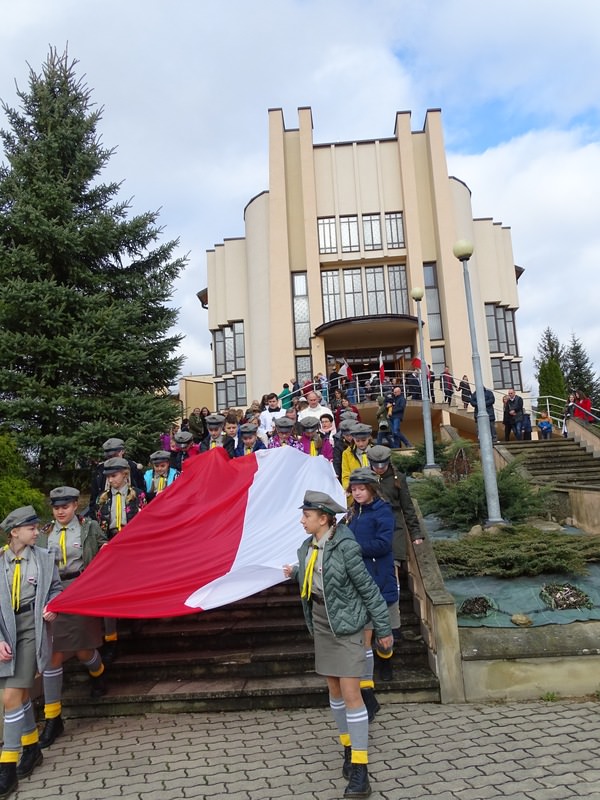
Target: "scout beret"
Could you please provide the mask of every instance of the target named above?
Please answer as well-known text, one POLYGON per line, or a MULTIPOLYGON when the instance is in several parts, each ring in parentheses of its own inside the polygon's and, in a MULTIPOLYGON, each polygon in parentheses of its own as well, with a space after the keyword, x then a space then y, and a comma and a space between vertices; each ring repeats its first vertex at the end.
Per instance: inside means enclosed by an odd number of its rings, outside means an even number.
POLYGON ((240 426, 239 431, 241 435, 251 435, 256 434, 258 429, 256 425, 252 423, 246 423, 240 426))
POLYGON ((150 461, 155 462, 170 461, 170 453, 165 450, 159 450, 154 452, 150 456, 150 461))
POLYGON ((215 413, 207 416, 205 419, 207 426, 212 427, 222 426, 225 422, 225 417, 221 414, 215 413))
POLYGON ((318 417, 308 416, 299 421, 302 428, 306 431, 311 431, 319 429, 320 421, 318 417))
POLYGON ((366 454, 371 464, 376 465, 387 463, 391 457, 391 449, 382 445, 375 445, 367 449, 366 454))
POLYGON ((0 526, 4 531, 9 532, 14 528, 33 524, 39 522, 39 518, 37 513, 33 507, 29 505, 29 506, 20 507, 10 512, 6 518, 0 524, 0 526))
POLYGON ((49 495, 51 506, 57 506, 66 505, 72 502, 75 502, 79 500, 80 493, 78 489, 66 486, 61 486, 50 491, 49 495))
POLYGON ((120 457, 113 457, 105 461, 103 465, 103 471, 104 475, 113 474, 120 471, 129 470, 130 468, 129 462, 125 459, 120 457))
POLYGON ((356 412, 349 410, 351 409, 346 409, 340 413, 340 419, 349 419, 354 421, 358 419, 358 415, 356 412))
POLYGON ((343 433, 347 433, 351 432, 355 428, 356 424, 355 420, 351 419, 343 419, 339 426, 339 430, 343 432, 343 433))
POLYGON ((275 426, 277 429, 290 431, 295 425, 294 421, 288 417, 283 416, 278 418, 274 422, 275 426))
POLYGON ((349 477, 349 484, 376 484, 380 482, 378 476, 373 473, 369 467, 361 467, 352 471, 349 477))
POLYGON ((327 493, 309 490, 305 492, 303 503, 299 508, 309 510, 311 509, 320 510, 326 513, 331 514, 345 513, 348 509, 343 507, 329 496, 327 493))
POLYGON ((109 452, 121 450, 125 449, 125 444, 123 440, 119 438, 109 438, 103 443, 102 447, 105 452, 109 452))
POLYGON ((362 423, 358 423, 353 427, 352 432, 353 436, 361 436, 363 437, 372 435, 372 426, 362 423))
POLYGON ((178 431, 174 436, 175 442, 179 445, 184 445, 193 442, 193 436, 191 432, 187 431, 178 431))

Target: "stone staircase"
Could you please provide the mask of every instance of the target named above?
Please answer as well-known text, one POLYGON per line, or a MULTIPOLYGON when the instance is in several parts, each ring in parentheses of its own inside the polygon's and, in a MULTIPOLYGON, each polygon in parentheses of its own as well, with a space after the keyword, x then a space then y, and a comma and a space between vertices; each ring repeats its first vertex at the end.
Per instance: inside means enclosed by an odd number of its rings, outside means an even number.
MULTIPOLYGON (((99 700, 90 700, 86 673, 73 658, 65 666, 64 714, 68 717, 98 717, 161 712, 166 713, 255 709, 315 707, 328 704, 324 678, 314 675, 314 656, 312 642, 307 632, 296 585, 288 582, 228 606, 211 611, 178 618, 133 622, 125 619, 119 623, 119 657, 107 670, 108 694, 99 700)), ((412 611, 412 598, 405 586, 401 591, 402 630, 413 638, 400 640, 393 657, 394 679, 388 683, 377 682, 378 696, 400 702, 439 702, 439 683, 428 667, 426 647, 419 637, 419 622, 412 611)))
POLYGON ((511 457, 522 457, 524 467, 534 483, 553 483, 557 485, 570 486, 577 484, 600 486, 600 460, 572 439, 558 438, 548 440, 532 441, 513 441, 498 445, 499 449, 504 448, 511 457))

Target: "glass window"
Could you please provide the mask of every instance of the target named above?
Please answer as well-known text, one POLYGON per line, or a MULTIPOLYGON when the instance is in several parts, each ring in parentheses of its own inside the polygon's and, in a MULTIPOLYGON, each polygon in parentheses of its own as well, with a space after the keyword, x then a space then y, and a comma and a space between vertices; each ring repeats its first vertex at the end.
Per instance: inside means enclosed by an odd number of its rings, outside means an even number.
POLYGON ((358 227, 358 216, 345 216, 340 218, 340 226, 341 246, 342 252, 355 252, 360 250, 358 227))
POLYGON ((342 273, 343 277, 345 304, 345 317, 364 316, 364 306, 362 288, 362 277, 360 269, 345 269, 342 273))
POLYGON ((403 265, 392 265, 388 267, 388 275, 391 313, 405 315, 409 313, 408 294, 406 272, 406 267, 403 265))
POLYGON ((403 216, 401 212, 391 212, 385 214, 385 218, 387 245, 389 249, 393 249, 404 248, 403 216))
POLYGON ((245 369, 245 353, 244 330, 244 323, 240 321, 233 323, 234 346, 235 358, 235 370, 241 370, 245 369))
POLYGON ((235 364, 234 341, 233 331, 231 327, 226 327, 223 329, 225 344, 225 372, 230 373, 235 369, 235 364))
POLYGON ((216 390, 217 410, 221 410, 226 408, 228 404, 227 403, 226 388, 225 383, 226 382, 222 381, 216 384, 216 390))
POLYGON ((505 318, 505 309, 499 306, 496 306, 496 323, 498 334, 498 352, 508 353, 508 339, 505 318))
POLYGON ((493 389, 499 389, 503 388, 502 365, 502 359, 498 358, 492 358, 491 360, 493 383, 493 389))
POLYGON ((318 221, 319 252, 324 254, 337 252, 337 242, 335 222, 335 217, 318 218, 318 221))
POLYGON ((508 352, 512 355, 518 355, 518 349, 516 339, 515 316, 514 310, 506 309, 505 314, 508 344, 508 352))
POLYGON ((369 215, 363 215, 362 219, 363 225, 363 233, 364 249, 367 251, 377 250, 382 249, 381 222, 380 214, 371 214, 369 215))
POLYGON ((214 372, 215 376, 221 376, 225 371, 225 358, 224 335, 222 330, 218 330, 213 332, 214 363, 215 361, 214 372))
POLYGON ((437 278, 437 269, 435 263, 427 263, 423 265, 425 285, 425 295, 427 307, 427 321, 429 328, 429 337, 430 341, 444 339, 441 310, 437 278))
POLYGON ((339 285, 339 275, 337 270, 325 270, 321 274, 324 322, 328 322, 342 318, 339 285))
POLYGON ((366 285, 368 309, 368 314, 383 314, 387 313, 387 309, 383 267, 365 268, 366 285))
POLYGON ((310 345, 310 328, 309 307, 307 283, 307 273, 292 273, 293 309, 295 342, 295 348, 308 348, 310 345))
POLYGON ((522 391, 522 383, 520 366, 520 362, 512 362, 511 367, 512 387, 517 391, 522 391))
POLYGON ((486 304, 485 306, 488 341, 490 353, 500 352, 496 323, 495 307, 494 304, 486 304))
POLYGON ((296 372, 296 376, 300 385, 302 385, 303 381, 307 379, 312 380, 313 375, 312 370, 311 356, 295 356, 296 372))
POLYGON ((438 381, 446 366, 445 347, 441 346, 434 347, 431 347, 431 368, 438 381))

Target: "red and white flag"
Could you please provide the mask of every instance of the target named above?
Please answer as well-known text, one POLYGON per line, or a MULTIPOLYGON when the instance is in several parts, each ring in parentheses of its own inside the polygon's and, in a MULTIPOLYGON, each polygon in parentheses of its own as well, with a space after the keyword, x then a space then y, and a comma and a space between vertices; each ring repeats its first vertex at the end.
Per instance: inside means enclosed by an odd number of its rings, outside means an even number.
POLYGON ((385 380, 385 370, 382 355, 382 351, 380 351, 379 364, 379 378, 381 385, 385 380))
POLYGON ((343 364, 339 367, 338 372, 339 376, 344 376, 350 382, 353 378, 353 373, 351 368, 346 359, 344 359, 343 364))
POLYGON ((309 456, 293 448, 281 447, 230 460, 222 448, 213 449, 190 460, 179 478, 152 501, 100 552, 84 573, 50 603, 49 609, 56 612, 125 618, 149 618, 183 615, 217 607, 251 595, 283 581, 282 565, 297 562, 297 549, 307 535, 300 524, 302 502, 306 489, 325 491, 344 506, 346 496, 326 458, 309 456))

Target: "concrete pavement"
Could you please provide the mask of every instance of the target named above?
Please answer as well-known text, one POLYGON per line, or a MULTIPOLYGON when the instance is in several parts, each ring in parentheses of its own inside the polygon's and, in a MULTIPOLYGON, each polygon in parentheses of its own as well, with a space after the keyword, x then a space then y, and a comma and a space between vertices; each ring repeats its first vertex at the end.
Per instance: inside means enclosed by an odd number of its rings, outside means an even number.
MULTIPOLYGON (((298 800, 336 800, 342 797, 346 782, 341 778, 341 753, 328 710, 312 710, 170 715, 66 720, 66 732, 45 754, 44 762, 29 779, 22 780, 14 800, 97 800, 121 797, 130 800, 175 800, 181 798, 225 798, 229 800, 266 800, 292 797, 298 800)), ((600 702, 539 702, 480 705, 385 704, 371 728, 370 746, 372 797, 384 800, 431 798, 438 800, 572 800, 585 797, 600 800, 600 702)))

